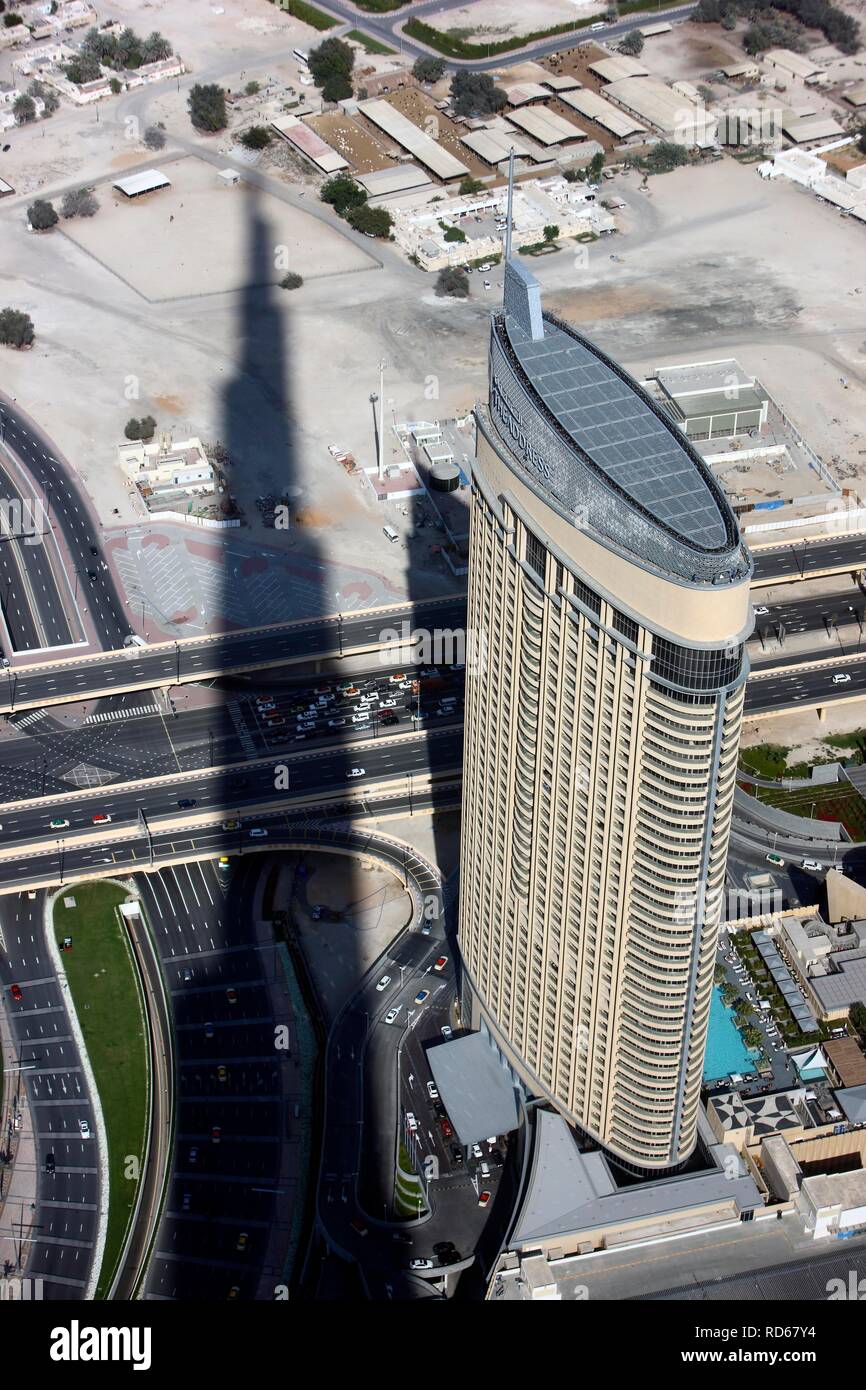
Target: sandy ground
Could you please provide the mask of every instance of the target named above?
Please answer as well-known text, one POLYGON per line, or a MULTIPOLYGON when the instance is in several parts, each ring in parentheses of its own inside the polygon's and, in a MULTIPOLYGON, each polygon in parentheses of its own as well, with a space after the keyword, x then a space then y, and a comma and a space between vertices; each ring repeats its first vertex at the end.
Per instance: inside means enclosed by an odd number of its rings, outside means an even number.
POLYGON ((442 31, 469 39, 504 38, 519 34, 555 27, 594 12, 600 8, 598 0, 532 0, 532 4, 526 4, 525 0, 477 0, 460 8, 431 12, 423 16, 425 22, 442 31))
POLYGON ((825 719, 822 723, 814 710, 773 718, 745 722, 742 729, 741 747, 746 748, 768 743, 790 747, 788 762, 792 765, 800 761, 807 762, 818 758, 827 759, 837 750, 841 761, 846 756, 848 749, 835 750, 821 740, 831 733, 849 733, 862 730, 866 733, 866 708, 862 700, 829 708, 825 719))
POLYGON ((340 112, 328 112, 312 118, 307 122, 320 136, 347 159, 352 167, 352 172, 368 173, 392 166, 394 161, 387 153, 384 146, 372 133, 368 126, 362 129, 359 123, 340 112))
POLYGON ((96 217, 65 222, 64 233, 148 300, 162 300, 239 290, 253 283, 276 284, 287 269, 308 278, 370 268, 371 259, 339 232, 243 183, 224 188, 214 167, 192 157, 167 164, 164 170, 172 186, 131 200, 109 188, 101 190, 101 210, 96 217), (259 218, 267 224, 267 256, 258 261, 256 276, 250 277, 250 242, 259 218))

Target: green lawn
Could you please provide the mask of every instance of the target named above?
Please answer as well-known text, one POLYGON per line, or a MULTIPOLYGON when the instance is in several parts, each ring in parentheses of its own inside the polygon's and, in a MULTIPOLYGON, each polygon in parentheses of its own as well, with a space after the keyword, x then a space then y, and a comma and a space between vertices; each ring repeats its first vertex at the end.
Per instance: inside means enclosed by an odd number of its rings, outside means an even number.
POLYGON ((827 821, 840 821, 855 841, 866 840, 866 803, 857 790, 845 781, 837 784, 811 786, 798 790, 786 791, 781 789, 757 787, 758 798, 765 803, 795 815, 827 821))
POLYGON ((362 45, 366 51, 374 54, 387 55, 393 54, 395 50, 372 38, 361 31, 356 29, 352 29, 346 33, 344 37, 349 40, 352 40, 362 45))
POLYGON ((95 1297, 104 1299, 121 1252, 126 1229, 135 1204, 138 1182, 125 1172, 130 1157, 137 1157, 139 1174, 143 1155, 149 1082, 144 1023, 136 975, 125 935, 118 922, 117 906, 129 897, 126 891, 110 883, 91 883, 72 887, 57 898, 53 915, 57 941, 71 935, 74 947, 62 957, 99 1095, 107 1134, 109 1154, 109 1214, 106 1247, 95 1297), (65 898, 75 899, 75 908, 64 907, 65 898))

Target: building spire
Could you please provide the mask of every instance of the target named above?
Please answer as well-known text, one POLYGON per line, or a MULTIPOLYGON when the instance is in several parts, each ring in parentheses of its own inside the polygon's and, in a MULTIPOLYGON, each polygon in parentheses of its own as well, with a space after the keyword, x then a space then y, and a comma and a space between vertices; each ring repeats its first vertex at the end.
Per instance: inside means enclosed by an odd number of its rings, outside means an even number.
POLYGON ((507 207, 506 224, 505 257, 506 262, 511 258, 512 227, 514 146, 512 146, 509 154, 507 207))

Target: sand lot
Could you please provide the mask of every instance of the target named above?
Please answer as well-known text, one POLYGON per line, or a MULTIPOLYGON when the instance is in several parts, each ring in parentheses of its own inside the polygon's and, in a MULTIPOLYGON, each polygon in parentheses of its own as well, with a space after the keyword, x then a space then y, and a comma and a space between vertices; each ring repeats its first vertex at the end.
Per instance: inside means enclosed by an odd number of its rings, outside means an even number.
POLYGON ((425 22, 441 31, 459 35, 468 39, 504 38, 559 26, 605 8, 600 0, 534 0, 528 5, 525 0, 477 0, 460 8, 432 12, 423 16, 425 22))
POLYGON ((224 189, 213 166, 190 157, 165 165, 173 187, 132 199, 106 187, 100 190, 101 206, 97 217, 64 222, 64 234, 151 302, 208 294, 216 294, 251 286, 277 282, 287 267, 309 278, 363 269, 373 263, 364 253, 335 230, 243 183, 224 189), (258 256, 254 275, 250 277, 250 240, 252 223, 257 211, 267 213, 270 267, 258 256), (275 266, 277 248, 282 245, 288 249, 288 266, 275 266))

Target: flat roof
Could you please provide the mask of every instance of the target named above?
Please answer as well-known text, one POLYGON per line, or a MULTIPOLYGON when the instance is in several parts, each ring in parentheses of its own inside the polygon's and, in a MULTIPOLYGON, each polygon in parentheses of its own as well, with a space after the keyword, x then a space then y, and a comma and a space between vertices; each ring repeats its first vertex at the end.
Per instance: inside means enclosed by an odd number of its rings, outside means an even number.
POLYGON ((688 395, 730 389, 737 392, 744 388, 753 386, 755 379, 747 374, 736 359, 723 359, 716 361, 700 362, 657 368, 655 372, 656 378, 668 394, 677 398, 688 395))
POLYGON ((370 198, 428 186, 433 187, 426 171, 411 163, 407 163, 364 174, 356 174, 356 181, 365 188, 370 198))
POLYGON ((507 113, 507 119, 521 128, 532 138, 545 146, 555 145, 569 140, 585 138, 586 132, 545 107, 539 107, 526 110, 518 110, 507 113))
POLYGON ((469 168, 440 145, 389 103, 381 98, 359 102, 359 111, 390 137, 409 151, 422 164, 443 180, 468 174, 469 168))
POLYGON ((114 181, 113 186, 129 197, 137 196, 143 193, 171 186, 168 177, 158 170, 150 169, 114 181))
POLYGON ((612 82, 629 77, 644 76, 649 76, 649 69, 639 61, 624 54, 618 53, 593 62, 588 65, 590 71, 600 77, 606 82, 612 82))
POLYGON ((512 147, 516 157, 525 157, 530 153, 519 137, 510 132, 489 128, 470 132, 460 137, 464 144, 486 162, 490 164, 497 164, 508 158, 512 147))
POLYGON ((866 84, 850 89, 842 94, 845 101, 856 107, 866 105, 866 84))
POLYGON ((719 549, 729 545, 729 529, 712 486, 672 422, 666 422, 654 409, 636 382, 602 356, 599 348, 543 314, 544 336, 535 340, 507 313, 505 322, 510 344, 532 389, 589 460, 648 515, 665 523, 675 534, 704 549, 719 549))
POLYGON ((667 22, 659 22, 641 27, 639 31, 644 38, 654 36, 672 31, 672 25, 667 22))
POLYGON ((336 151, 313 130, 292 113, 272 119, 271 124, 274 129, 324 172, 330 174, 349 167, 347 160, 336 151))
POLYGON ((603 97, 589 89, 560 93, 560 99, 589 119, 609 130, 613 134, 621 137, 645 131, 646 127, 632 116, 624 112, 603 97))
POLYGON ((477 1031, 427 1048, 426 1055, 435 1081, 455 1132, 464 1145, 497 1135, 507 1134, 518 1126, 518 1114, 514 1086, 499 1053, 488 1034, 477 1031))
POLYGON ((758 62, 740 62, 723 66, 721 70, 725 76, 731 77, 751 75, 757 75, 760 71, 758 62))
POLYGON ((838 1089, 835 1093, 836 1101, 848 1120, 853 1124, 866 1124, 866 1084, 862 1084, 838 1089))
POLYGON ((861 1086, 866 1082, 866 1058, 854 1038, 832 1039, 822 1045, 824 1053, 846 1087, 861 1086))
POLYGON ((798 143, 819 139, 825 139, 844 134, 844 129, 834 118, 817 115, 806 117, 790 117, 783 115, 781 123, 783 132, 788 138, 798 143))

